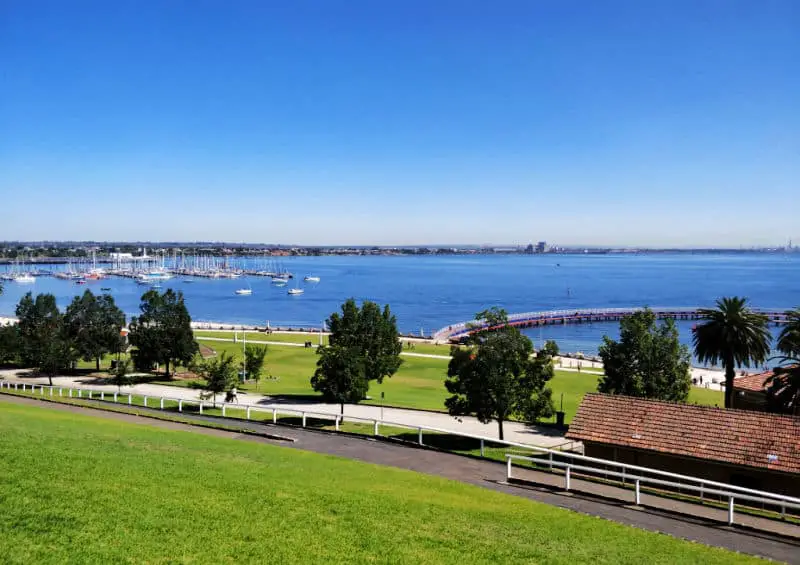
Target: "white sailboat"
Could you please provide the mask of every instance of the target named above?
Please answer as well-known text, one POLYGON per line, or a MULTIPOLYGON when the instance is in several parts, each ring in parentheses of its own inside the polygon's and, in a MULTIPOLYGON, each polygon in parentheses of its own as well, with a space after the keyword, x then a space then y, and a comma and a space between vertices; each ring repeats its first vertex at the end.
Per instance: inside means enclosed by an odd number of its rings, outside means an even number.
POLYGON ((25 273, 16 276, 13 278, 14 282, 21 284, 31 284, 36 282, 36 278, 29 274, 25 273))
POLYGON ((299 288, 292 288, 288 290, 288 294, 291 295, 300 295, 304 293, 304 290, 299 288))
POLYGON ((304 279, 305 282, 320 282, 320 277, 318 276, 314 276, 308 275, 310 276, 305 276, 304 279))

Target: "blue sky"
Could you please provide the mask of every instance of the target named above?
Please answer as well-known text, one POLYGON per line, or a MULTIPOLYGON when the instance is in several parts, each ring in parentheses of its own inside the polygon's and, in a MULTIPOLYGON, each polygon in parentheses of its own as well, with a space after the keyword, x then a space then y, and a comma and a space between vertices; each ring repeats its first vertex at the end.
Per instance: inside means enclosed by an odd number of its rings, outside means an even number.
POLYGON ((0 0, 0 193, 3 209, 0 239, 125 239, 214 240, 318 244, 526 243, 542 239, 561 244, 636 245, 756 245, 800 241, 800 8, 798 1, 572 1, 368 0, 269 1, 145 0, 84 1, 0 0))

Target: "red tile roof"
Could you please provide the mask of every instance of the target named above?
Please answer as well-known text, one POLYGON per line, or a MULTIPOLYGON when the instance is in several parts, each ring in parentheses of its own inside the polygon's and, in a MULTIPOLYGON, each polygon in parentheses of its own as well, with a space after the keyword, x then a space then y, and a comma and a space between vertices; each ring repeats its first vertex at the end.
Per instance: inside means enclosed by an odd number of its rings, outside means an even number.
POLYGON ((569 439, 635 448, 758 468, 794 473, 800 473, 800 417, 789 416, 752 411, 727 409, 650 400, 625 396, 591 393, 584 397, 566 435, 569 439))
POLYGON ((771 371, 767 371, 761 373, 751 374, 741 377, 735 378, 733 387, 734 389, 758 392, 764 392, 764 381, 774 373, 771 371))

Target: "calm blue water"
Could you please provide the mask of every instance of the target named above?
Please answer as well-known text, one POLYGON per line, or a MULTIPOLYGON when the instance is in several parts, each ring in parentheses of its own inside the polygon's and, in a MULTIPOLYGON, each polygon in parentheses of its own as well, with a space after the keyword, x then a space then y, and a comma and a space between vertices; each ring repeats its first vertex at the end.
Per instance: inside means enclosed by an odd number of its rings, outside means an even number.
MULTIPOLYGON (((162 284, 184 292, 193 319, 245 323, 316 327, 349 296, 390 304, 402 331, 429 334, 435 329, 472 318, 475 313, 490 306, 502 306, 512 313, 547 309, 640 306, 710 306, 719 296, 742 295, 749 297, 755 307, 783 309, 800 305, 800 254, 731 254, 711 255, 663 254, 656 255, 482 256, 340 257, 303 257, 282 259, 283 266, 300 277, 309 274, 321 276, 321 283, 298 283, 306 289, 303 295, 291 296, 262 277, 233 280, 197 279, 190 285, 177 278, 162 284), (234 290, 249 285, 253 288, 252 296, 235 296, 234 290)), ((145 288, 128 279, 113 278, 81 286, 49 277, 40 277, 33 286, 7 282, 0 300, 0 314, 12 315, 17 301, 26 291, 55 293, 62 308, 86 287, 100 293, 100 287, 109 287, 119 306, 129 315, 137 314, 139 299, 145 288)), ((533 340, 555 338, 563 350, 594 352, 603 334, 616 335, 617 324, 591 324, 529 330, 533 340)), ((691 323, 682 324, 682 337, 688 340, 691 323)))

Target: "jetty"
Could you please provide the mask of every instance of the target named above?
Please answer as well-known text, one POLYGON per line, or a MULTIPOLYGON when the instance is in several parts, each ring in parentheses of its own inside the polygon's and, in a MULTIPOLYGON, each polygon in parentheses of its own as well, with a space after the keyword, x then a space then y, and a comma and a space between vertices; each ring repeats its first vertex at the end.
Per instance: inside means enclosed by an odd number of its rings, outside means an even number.
MULTIPOLYGON (((509 315, 507 325, 522 328, 526 328, 560 324, 574 324, 598 322, 609 322, 618 321, 625 317, 645 309, 642 307, 627 307, 623 308, 585 309, 554 310, 513 314, 509 315)), ((436 331, 433 336, 434 341, 447 341, 456 342, 469 335, 478 331, 496 329, 500 327, 489 327, 484 323, 473 320, 450 325, 436 331)), ((701 307, 650 307, 658 319, 693 320, 699 320, 703 318, 700 313, 701 307)), ((788 322, 785 310, 753 308, 753 310, 766 316, 771 324, 780 324, 788 322)))

